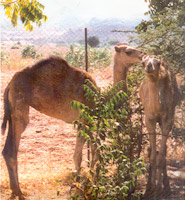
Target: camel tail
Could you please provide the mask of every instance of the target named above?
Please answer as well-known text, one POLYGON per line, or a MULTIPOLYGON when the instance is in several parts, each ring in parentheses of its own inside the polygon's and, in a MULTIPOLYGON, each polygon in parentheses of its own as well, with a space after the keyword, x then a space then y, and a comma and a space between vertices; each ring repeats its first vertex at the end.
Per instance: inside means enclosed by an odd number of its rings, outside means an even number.
MULTIPOLYGON (((4 115, 2 124, 1 129, 1 134, 4 135, 6 130, 7 122, 11 123, 11 118, 10 105, 8 95, 9 97, 9 87, 7 87, 4 94, 4 115)), ((9 127, 10 129, 10 126, 9 127)))

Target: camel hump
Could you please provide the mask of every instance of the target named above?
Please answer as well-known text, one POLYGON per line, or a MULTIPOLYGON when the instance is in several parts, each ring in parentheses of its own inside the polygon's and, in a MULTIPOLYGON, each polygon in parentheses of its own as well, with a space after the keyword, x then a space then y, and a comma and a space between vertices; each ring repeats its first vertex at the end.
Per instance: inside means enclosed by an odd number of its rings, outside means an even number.
POLYGON ((71 68, 71 66, 67 63, 68 62, 59 56, 55 56, 53 55, 47 58, 42 59, 35 64, 29 69, 33 70, 37 70, 41 68, 48 68, 50 66, 54 67, 57 66, 61 68, 71 68))

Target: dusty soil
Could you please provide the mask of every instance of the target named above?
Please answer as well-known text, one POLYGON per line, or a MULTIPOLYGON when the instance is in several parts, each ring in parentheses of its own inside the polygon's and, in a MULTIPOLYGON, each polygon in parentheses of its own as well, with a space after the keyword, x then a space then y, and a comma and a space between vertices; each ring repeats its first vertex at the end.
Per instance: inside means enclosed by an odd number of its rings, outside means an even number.
MULTIPOLYGON (((73 159, 73 155, 75 144, 76 131, 74 130, 72 125, 60 121, 42 114, 33 109, 30 109, 30 122, 26 130, 22 135, 18 157, 19 169, 19 179, 22 190, 28 200, 40 200, 61 199, 63 200, 68 199, 71 180, 71 173, 74 169, 73 159)), ((169 199, 184 200, 184 186, 185 174, 183 171, 184 161, 183 146, 177 146, 177 142, 171 139, 170 149, 168 153, 168 170, 172 187, 173 196, 169 199)), ((1 199, 6 200, 10 198, 11 192, 9 185, 9 180, 5 162, 1 155, 1 199)), ((112 81, 111 68, 98 74, 94 71, 93 75, 100 86, 104 86, 112 81)), ((2 103, 4 90, 7 84, 15 72, 15 70, 1 73, 1 119, 2 121, 3 107, 2 103)), ((86 157, 87 159, 86 150, 86 146, 84 152, 83 167, 87 167, 86 157)), ((1 151, 4 145, 6 137, 6 133, 5 136, 1 136, 1 151)))

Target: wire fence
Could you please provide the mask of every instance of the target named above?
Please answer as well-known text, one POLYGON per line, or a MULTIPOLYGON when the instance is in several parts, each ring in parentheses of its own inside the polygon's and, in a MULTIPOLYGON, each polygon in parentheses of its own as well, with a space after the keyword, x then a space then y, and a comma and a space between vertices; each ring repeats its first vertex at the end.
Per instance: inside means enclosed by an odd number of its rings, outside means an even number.
MULTIPOLYGON (((15 29, 10 26, 2 26, 1 35, 1 71, 5 73, 9 71, 17 71, 35 63, 40 59, 52 55, 57 55, 61 56, 69 62, 73 66, 89 71, 92 75, 97 83, 99 87, 105 87, 113 81, 113 72, 112 68, 113 62, 114 47, 117 43, 124 42, 129 42, 130 38, 135 36, 135 32, 127 29, 123 30, 118 26, 108 25, 103 27, 99 26, 87 27, 87 32, 85 36, 85 28, 80 27, 72 28, 37 28, 32 32, 27 32, 22 29, 16 28, 15 29), (94 37, 98 38, 99 42, 96 47, 87 46, 87 41, 89 37, 94 37)), ((168 158, 176 158, 177 161, 182 159, 183 152, 182 145, 183 139, 179 138, 177 132, 179 131, 180 138, 185 127, 184 120, 184 106, 177 109, 177 114, 175 119, 177 127, 174 129, 174 133, 168 143, 168 158)), ((147 133, 146 128, 144 128, 144 133, 147 133)), ((181 167, 181 163, 179 161, 179 168, 181 167)))
MULTIPOLYGON (((14 29, 11 25, 1 25, 1 71, 9 71, 13 70, 17 71, 35 63, 37 60, 50 55, 57 55, 61 56, 69 62, 72 66, 77 67, 90 72, 100 87, 105 87, 113 81, 113 69, 112 71, 113 61, 114 47, 117 43, 124 42, 129 42, 131 37, 136 36, 134 30, 129 30, 118 25, 106 24, 106 26, 102 25, 93 25, 86 28, 86 35, 85 32, 85 28, 83 27, 66 28, 52 27, 35 28, 33 32, 24 31, 24 29, 19 27, 14 29), (94 47, 89 46, 87 39, 91 37, 95 37, 100 42, 94 47)), ((183 109, 179 109, 177 122, 180 118, 183 125, 178 125, 180 129, 184 129, 184 122, 183 118, 184 114, 183 109)))
POLYGON ((9 25, 2 25, 1 38, 1 71, 12 70, 19 70, 26 67, 27 65, 34 64, 37 60, 50 55, 57 55, 61 56, 69 62, 72 66, 77 67, 95 74, 95 79, 100 82, 101 86, 103 78, 105 83, 112 81, 112 68, 111 68, 113 61, 114 46, 118 43, 123 42, 128 42, 130 35, 136 34, 132 32, 127 32, 119 31, 122 27, 110 24, 105 25, 92 25, 91 27, 87 27, 86 38, 87 40, 92 37, 98 40, 98 43, 93 47, 85 42, 85 28, 81 27, 67 28, 49 27, 45 27, 41 28, 35 27, 33 32, 24 31, 24 29, 19 27, 18 28, 14 28, 9 25), (105 68, 110 67, 102 73, 101 71, 99 74, 99 69, 105 68))

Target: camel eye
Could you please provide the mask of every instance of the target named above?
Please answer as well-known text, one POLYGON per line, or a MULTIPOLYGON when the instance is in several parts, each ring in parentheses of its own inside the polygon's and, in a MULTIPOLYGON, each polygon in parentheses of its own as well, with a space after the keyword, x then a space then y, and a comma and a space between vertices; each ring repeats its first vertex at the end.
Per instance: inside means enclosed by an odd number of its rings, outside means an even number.
POLYGON ((132 54, 132 50, 128 49, 127 48, 125 52, 127 55, 131 55, 132 54))

